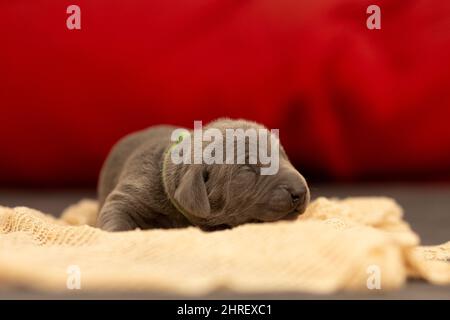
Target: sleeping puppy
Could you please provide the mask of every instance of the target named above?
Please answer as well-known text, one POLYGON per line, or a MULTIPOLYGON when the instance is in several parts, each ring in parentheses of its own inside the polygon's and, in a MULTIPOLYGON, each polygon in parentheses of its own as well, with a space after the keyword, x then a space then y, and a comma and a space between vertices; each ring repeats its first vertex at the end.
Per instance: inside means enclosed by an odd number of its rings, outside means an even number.
MULTIPOLYGON (((97 220, 97 226, 107 231, 122 231, 135 229, 170 228, 197 226, 204 230, 217 230, 231 227, 250 222, 266 222, 284 219, 294 219, 305 210, 310 198, 308 186, 301 174, 291 165, 283 148, 279 145, 279 171, 273 175, 260 175, 263 166, 259 161, 255 164, 207 164, 203 162, 199 164, 175 164, 168 155, 174 143, 171 139, 172 132, 178 128, 170 126, 156 126, 127 136, 114 146, 102 168, 98 186, 100 209, 97 220)), ((257 123, 242 120, 220 119, 209 124, 205 129, 215 128, 223 132, 227 129, 265 128, 257 123)), ((248 160, 248 141, 246 141, 245 155, 248 160)))

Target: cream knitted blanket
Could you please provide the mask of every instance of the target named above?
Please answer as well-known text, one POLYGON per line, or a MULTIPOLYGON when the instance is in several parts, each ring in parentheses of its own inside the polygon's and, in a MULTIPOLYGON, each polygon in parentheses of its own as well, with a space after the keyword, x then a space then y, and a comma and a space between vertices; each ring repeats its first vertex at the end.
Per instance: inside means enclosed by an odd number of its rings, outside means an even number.
POLYGON ((59 219, 25 207, 12 208, 0 207, 0 288, 15 287, 57 291, 80 288, 84 290, 158 290, 192 295, 201 294, 220 289, 242 292, 306 291, 316 293, 328 293, 340 290, 358 290, 373 291, 400 288, 409 277, 418 277, 435 284, 450 284, 450 242, 439 246, 419 247, 419 238, 402 218, 402 210, 393 199, 385 198, 349 198, 343 200, 320 198, 310 205, 306 213, 294 222, 282 222, 244 225, 231 230, 206 233, 195 228, 108 233, 90 226, 95 219, 97 205, 95 201, 85 200, 67 209, 59 219))

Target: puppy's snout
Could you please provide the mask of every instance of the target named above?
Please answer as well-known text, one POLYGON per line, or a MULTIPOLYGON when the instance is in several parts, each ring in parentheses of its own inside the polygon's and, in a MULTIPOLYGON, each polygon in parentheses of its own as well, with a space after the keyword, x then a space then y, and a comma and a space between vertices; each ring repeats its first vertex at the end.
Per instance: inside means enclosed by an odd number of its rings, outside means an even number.
POLYGON ((285 220, 293 220, 305 211, 310 199, 310 194, 308 186, 305 180, 298 172, 293 169, 288 168, 283 170, 276 178, 273 186, 267 194, 268 197, 267 202, 264 206, 264 211, 259 211, 255 218, 260 221, 274 221, 282 219, 285 220))
POLYGON ((295 179, 295 180, 291 182, 287 189, 290 194, 292 203, 292 206, 298 211, 303 211, 309 202, 309 192, 307 184, 302 180, 304 179, 295 179))
POLYGON ((307 193, 307 191, 305 187, 304 188, 292 191, 288 191, 290 192, 292 201, 295 206, 296 206, 300 203, 304 203, 306 199, 307 193))

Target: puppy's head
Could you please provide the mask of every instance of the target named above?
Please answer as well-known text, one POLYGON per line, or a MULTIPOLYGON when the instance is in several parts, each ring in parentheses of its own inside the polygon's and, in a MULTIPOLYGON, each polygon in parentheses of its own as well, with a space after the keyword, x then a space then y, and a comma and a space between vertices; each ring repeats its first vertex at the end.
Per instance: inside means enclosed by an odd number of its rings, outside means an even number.
MULTIPOLYGON (((254 163, 249 163, 249 142, 247 139, 245 151, 245 164, 205 164, 187 164, 174 165, 173 169, 176 173, 172 182, 173 197, 187 218, 194 224, 206 230, 211 230, 232 227, 249 222, 266 222, 284 219, 294 219, 305 210, 310 198, 310 194, 306 181, 302 176, 291 164, 283 148, 279 144, 279 169, 275 174, 263 175, 262 171, 267 165, 260 162, 254 163)), ((225 134, 225 129, 264 129, 262 125, 242 120, 220 119, 208 125, 205 129, 214 128, 219 130, 225 134)), ((235 154, 239 155, 239 150, 235 149, 235 154)), ((227 148, 224 141, 224 154, 227 148)))

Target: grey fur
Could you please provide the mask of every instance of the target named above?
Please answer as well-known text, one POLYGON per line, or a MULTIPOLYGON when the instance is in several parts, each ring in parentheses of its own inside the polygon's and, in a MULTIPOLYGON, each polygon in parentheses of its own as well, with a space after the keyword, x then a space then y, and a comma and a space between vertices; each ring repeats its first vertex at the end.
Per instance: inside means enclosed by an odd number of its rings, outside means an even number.
MULTIPOLYGON (((259 175, 257 171, 260 165, 218 164, 208 164, 175 165, 170 160, 166 162, 166 191, 163 184, 162 172, 165 153, 173 143, 170 139, 171 134, 176 127, 163 125, 149 128, 126 136, 113 147, 101 171, 98 188, 100 209, 96 225, 107 231, 123 231, 138 228, 144 229, 157 228, 176 228, 194 225, 206 230, 213 230, 232 227, 249 222, 275 221, 282 219, 293 219, 303 212, 309 200, 309 190, 305 180, 290 163, 284 150, 280 144, 280 169, 276 175, 259 175), (185 210, 181 213, 173 203, 174 201, 185 210), (299 196, 295 201, 291 194, 299 196)), ((243 120, 219 119, 209 124, 205 129, 212 127, 223 131, 227 128, 264 128, 259 124, 243 120)))

